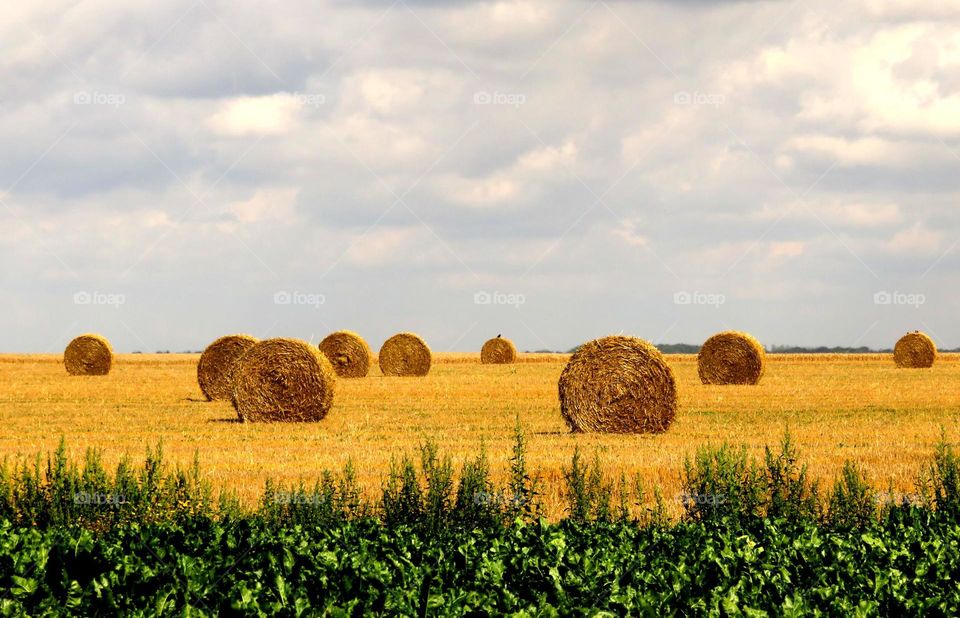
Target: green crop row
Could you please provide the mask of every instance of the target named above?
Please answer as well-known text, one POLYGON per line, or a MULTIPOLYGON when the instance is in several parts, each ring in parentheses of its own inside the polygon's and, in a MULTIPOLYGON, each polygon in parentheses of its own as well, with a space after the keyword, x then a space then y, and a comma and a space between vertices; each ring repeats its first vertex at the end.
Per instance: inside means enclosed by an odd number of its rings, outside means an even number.
POLYGON ((601 460, 575 453, 564 475, 568 517, 554 524, 540 519, 538 476, 527 468, 525 439, 518 428, 508 480, 494 484, 483 452, 457 467, 431 444, 393 464, 376 501, 365 500, 349 464, 341 473, 324 473, 312 487, 268 484, 258 509, 244 511, 228 493, 217 497, 196 463, 185 471, 164 463, 161 448, 150 450, 141 466, 126 460, 109 473, 94 450, 80 463, 69 462, 63 445, 50 456, 0 464, 0 613, 7 615, 377 615, 730 615, 958 615, 960 600, 960 459, 943 437, 910 496, 874 490, 856 467, 848 463, 828 489, 810 482, 789 436, 757 462, 742 447, 704 447, 686 464, 683 479, 684 514, 679 522, 668 521, 663 497, 655 490, 651 498, 637 480, 605 477, 601 460))
POLYGON ((404 525, 392 528, 370 519, 331 525, 276 527, 259 518, 218 521, 202 518, 174 523, 122 526, 100 533, 81 528, 24 529, 0 523, 0 613, 7 615, 353 615, 652 615, 892 615, 951 616, 960 613, 960 525, 926 509, 909 508, 892 511, 886 518, 856 530, 829 530, 816 524, 794 525, 768 519, 749 530, 688 521, 671 526, 612 523, 540 522, 431 532, 404 525))

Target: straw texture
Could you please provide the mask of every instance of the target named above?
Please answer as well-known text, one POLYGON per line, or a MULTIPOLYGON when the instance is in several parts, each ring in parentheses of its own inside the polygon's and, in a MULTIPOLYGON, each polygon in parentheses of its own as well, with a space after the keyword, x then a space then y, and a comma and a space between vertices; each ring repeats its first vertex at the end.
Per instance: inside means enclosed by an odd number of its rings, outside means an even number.
POLYGON ((317 348, 303 341, 291 339, 271 339, 257 343, 241 357, 235 371, 233 404, 240 418, 245 421, 262 422, 293 421, 320 421, 326 416, 333 403, 336 380, 336 375, 329 361, 317 348))
POLYGON ((574 353, 561 375, 559 382, 559 394, 562 416, 573 432, 648 433, 662 433, 668 429, 676 414, 677 404, 676 382, 672 371, 659 351, 649 343, 637 338, 622 336, 611 336, 587 342, 574 353))

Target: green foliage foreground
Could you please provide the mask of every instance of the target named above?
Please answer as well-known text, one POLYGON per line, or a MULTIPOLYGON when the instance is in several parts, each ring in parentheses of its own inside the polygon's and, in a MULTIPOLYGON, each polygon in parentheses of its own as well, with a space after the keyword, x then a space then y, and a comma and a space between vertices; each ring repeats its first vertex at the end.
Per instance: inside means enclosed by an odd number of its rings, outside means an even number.
POLYGON ((598 458, 588 462, 577 452, 564 475, 569 517, 553 524, 539 518, 537 477, 526 469, 524 438, 519 430, 509 478, 502 487, 491 482, 483 453, 457 470, 428 443, 417 458, 396 461, 375 504, 364 501, 349 466, 339 474, 324 474, 311 489, 268 485, 259 509, 244 512, 228 495, 215 500, 196 463, 190 470, 168 469, 159 448, 149 452, 142 468, 125 461, 115 473, 105 473, 95 452, 74 466, 61 449, 46 460, 0 465, 0 613, 7 615, 611 615, 959 615, 960 609, 960 461, 944 438, 910 496, 874 491, 856 465, 847 464, 827 491, 809 482, 788 435, 759 462, 734 447, 703 448, 686 465, 683 482, 684 515, 679 522, 667 521, 659 491, 650 500, 636 481, 605 478, 598 458))

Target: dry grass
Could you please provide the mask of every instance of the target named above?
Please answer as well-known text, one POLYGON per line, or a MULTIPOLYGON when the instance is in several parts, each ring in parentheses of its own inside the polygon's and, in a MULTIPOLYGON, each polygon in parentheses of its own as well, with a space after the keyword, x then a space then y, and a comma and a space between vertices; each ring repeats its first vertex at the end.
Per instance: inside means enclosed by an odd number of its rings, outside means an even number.
POLYGON ((712 336, 703 345, 698 356, 699 375, 703 384, 716 385, 749 385, 758 383, 762 377, 764 370, 765 351, 761 343, 748 333, 733 331, 726 331, 712 336))
POLYGON ((233 378, 237 363, 241 356, 256 344, 258 340, 252 336, 241 334, 220 337, 208 346, 202 354, 198 364, 197 374, 199 387, 208 400, 231 401, 233 394, 233 378))
POLYGON ((112 366, 114 354, 111 345, 107 339, 97 334, 85 334, 77 337, 70 342, 65 350, 63 355, 65 368, 70 375, 89 376, 102 376, 108 374, 112 366))
POLYGON ((516 362, 517 350, 514 343, 510 340, 499 335, 490 339, 483 344, 481 351, 481 362, 485 364, 508 364, 516 362))
POLYGON ((245 421, 262 422, 316 422, 324 419, 332 406, 337 382, 334 368, 328 359, 314 346, 306 342, 294 339, 275 338, 256 343, 238 360, 233 379, 234 384, 232 402, 240 418, 245 421))
POLYGON ((561 374, 558 386, 561 414, 572 431, 581 432, 658 434, 667 431, 675 416, 677 407, 676 384, 673 372, 661 353, 651 344, 638 338, 616 335, 585 342, 572 357, 561 374))
POLYGON ((431 437, 454 459, 476 454, 482 441, 499 474, 505 472, 515 417, 519 415, 530 439, 530 462, 544 471, 546 503, 552 516, 561 513, 561 472, 578 444, 587 455, 598 449, 611 474, 639 472, 649 486, 659 484, 668 498, 677 494, 683 458, 704 443, 744 443, 759 457, 764 445, 776 445, 788 425, 813 476, 831 480, 847 458, 862 464, 875 484, 885 489, 888 478, 897 490, 909 492, 920 466, 928 460, 943 425, 952 441, 960 432, 960 357, 944 353, 932 369, 920 372, 897 370, 891 355, 851 356, 767 355, 767 371, 758 386, 701 386, 695 355, 667 356, 678 381, 679 412, 669 432, 657 436, 570 434, 559 413, 557 382, 567 356, 520 357, 513 365, 480 365, 479 354, 436 354, 430 375, 424 378, 382 378, 376 368, 364 379, 339 381, 335 403, 326 420, 315 424, 239 424, 229 402, 204 402, 195 379, 197 355, 119 355, 109 376, 95 380, 70 379, 56 357, 0 355, 0 456, 55 448, 62 434, 75 458, 90 446, 103 447, 106 461, 115 462, 122 452, 141 457, 146 446, 162 439, 168 456, 187 464, 198 450, 204 470, 218 482, 234 488, 251 504, 262 491, 267 476, 289 481, 315 477, 322 468, 339 468, 352 456, 363 484, 374 492, 392 457, 431 437))
POLYGON ((894 350, 894 359, 898 367, 905 368, 929 368, 935 363, 937 356, 937 349, 933 340, 927 335, 918 331, 904 335, 896 344, 894 350))
POLYGON ((357 333, 350 331, 337 331, 324 338, 319 345, 319 350, 329 359, 338 377, 351 378, 365 377, 369 372, 373 355, 368 343, 357 333))
POLYGON ((378 363, 383 375, 403 377, 414 376, 425 376, 429 373, 432 362, 432 353, 426 342, 416 333, 403 332, 394 335, 385 341, 381 347, 378 356, 378 363))

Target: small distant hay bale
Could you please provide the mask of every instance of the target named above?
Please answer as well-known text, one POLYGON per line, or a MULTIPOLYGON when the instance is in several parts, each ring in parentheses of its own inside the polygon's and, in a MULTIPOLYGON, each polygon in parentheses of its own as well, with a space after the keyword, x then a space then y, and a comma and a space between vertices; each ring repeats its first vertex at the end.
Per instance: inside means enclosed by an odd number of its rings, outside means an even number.
POLYGON ((904 336, 896 343, 894 351, 894 359, 897 366, 901 368, 931 368, 936 360, 938 352, 934 341, 927 335, 919 331, 915 331, 904 336))
POLYGON ((734 331, 725 331, 712 336, 702 346, 698 356, 698 372, 702 383, 712 385, 756 385, 763 375, 765 367, 765 350, 761 343, 747 333, 734 331))
POLYGON ((372 352, 368 344, 359 334, 349 331, 338 331, 327 336, 319 345, 319 349, 331 363, 338 376, 346 378, 364 377, 368 374, 372 360, 372 352))
POLYGON ((314 346, 299 340, 278 338, 258 342, 240 358, 234 373, 233 404, 241 420, 256 422, 313 422, 322 420, 327 414, 333 403, 336 380, 336 374, 328 359, 314 346))
POLYGON ((559 396, 562 416, 573 432, 639 433, 662 433, 668 429, 676 414, 677 396, 675 376, 658 349, 644 340, 625 336, 609 336, 585 343, 573 355, 561 374, 559 382, 559 396))
POLYGON ((84 334, 77 337, 70 342, 64 352, 64 362, 67 372, 71 375, 105 375, 109 373, 112 367, 114 354, 111 345, 107 339, 97 334, 84 334))
POLYGON ((484 364, 510 364, 516 362, 517 352, 516 348, 511 340, 498 336, 485 342, 481 350, 481 362, 484 364))
POLYGON ((426 376, 431 368, 432 356, 431 350, 423 339, 414 333, 405 332, 396 334, 387 340, 380 349, 378 360, 381 371, 386 376, 426 376))
POLYGON ((207 347, 201 356, 197 370, 198 383, 202 392, 208 401, 230 401, 233 394, 233 377, 237 362, 241 356, 258 342, 256 338, 243 334, 220 337, 207 347))

